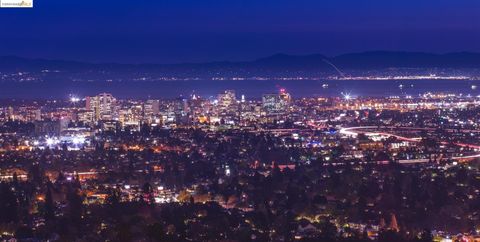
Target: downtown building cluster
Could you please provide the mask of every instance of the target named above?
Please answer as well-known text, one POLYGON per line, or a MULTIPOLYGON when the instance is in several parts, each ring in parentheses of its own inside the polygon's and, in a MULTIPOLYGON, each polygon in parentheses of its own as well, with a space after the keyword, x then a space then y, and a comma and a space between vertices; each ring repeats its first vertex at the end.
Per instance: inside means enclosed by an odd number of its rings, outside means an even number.
POLYGON ((105 93, 83 99, 35 101, 11 101, 0 106, 0 210, 0 223, 10 225, 1 227, 1 238, 39 238, 53 240, 72 238, 88 240, 118 240, 125 235, 138 240, 197 241, 224 239, 243 241, 278 241, 282 240, 315 241, 426 241, 430 238, 472 240, 479 237, 478 202, 480 198, 480 172, 476 163, 480 157, 478 97, 429 93, 415 97, 333 97, 292 98, 284 89, 256 100, 249 100, 231 90, 227 90, 209 99, 195 95, 185 98, 162 100, 138 100, 120 99, 105 93))

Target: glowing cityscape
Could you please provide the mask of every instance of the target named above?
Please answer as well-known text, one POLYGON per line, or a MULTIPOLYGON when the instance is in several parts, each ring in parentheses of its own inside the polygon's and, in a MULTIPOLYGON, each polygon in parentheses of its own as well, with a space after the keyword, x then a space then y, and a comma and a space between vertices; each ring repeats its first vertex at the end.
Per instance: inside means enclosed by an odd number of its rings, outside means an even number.
POLYGON ((101 1, 85 0, 0 0, 0 242, 373 242, 480 242, 480 0, 334 0, 228 0, 101 1))

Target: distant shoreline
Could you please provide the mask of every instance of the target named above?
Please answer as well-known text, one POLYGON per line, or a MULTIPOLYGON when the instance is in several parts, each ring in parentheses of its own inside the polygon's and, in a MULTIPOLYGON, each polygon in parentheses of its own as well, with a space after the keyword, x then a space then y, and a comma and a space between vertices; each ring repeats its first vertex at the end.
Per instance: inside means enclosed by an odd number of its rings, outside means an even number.
POLYGON ((213 97, 225 90, 235 90, 238 96, 245 95, 248 99, 261 98, 264 93, 277 93, 280 87, 287 89, 293 98, 312 97, 337 97, 344 93, 349 93, 355 96, 375 97, 402 96, 410 95, 414 97, 427 92, 438 93, 452 93, 476 96, 480 95, 480 80, 347 80, 332 80, 320 79, 318 80, 302 80, 299 86, 299 81, 279 80, 265 80, 261 81, 255 80, 229 81, 196 80, 182 81, 149 81, 127 82, 64 82, 56 80, 41 82, 1 83, 0 98, 41 99, 67 99, 69 95, 74 94, 78 96, 91 96, 103 92, 108 92, 120 98, 168 98, 189 97, 193 94, 208 98, 213 97))

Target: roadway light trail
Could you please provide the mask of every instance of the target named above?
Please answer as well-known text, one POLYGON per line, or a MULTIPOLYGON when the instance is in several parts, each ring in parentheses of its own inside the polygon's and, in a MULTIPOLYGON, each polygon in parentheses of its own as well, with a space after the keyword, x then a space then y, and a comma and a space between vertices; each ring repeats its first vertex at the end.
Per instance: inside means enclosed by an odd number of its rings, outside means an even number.
MULTIPOLYGON (((390 129, 395 130, 393 129, 414 130, 423 130, 421 131, 428 130, 432 131, 436 129, 426 128, 404 127, 390 127, 368 126, 360 126, 358 127, 354 127, 342 128, 340 131, 341 134, 352 136, 356 136, 361 133, 362 133, 368 136, 380 135, 390 137, 394 137, 398 139, 403 141, 414 142, 420 142, 423 138, 411 138, 398 135, 384 132, 362 132, 361 130, 379 129, 383 128, 386 129, 390 129)), ((441 144, 445 145, 452 144, 461 147, 467 148, 480 149, 480 146, 471 144, 459 143, 451 143, 443 141, 441 144)), ((472 159, 480 157, 480 153, 473 155, 465 156, 451 157, 451 159, 457 160, 472 159)), ((460 130, 460 132, 469 132, 466 130, 460 130)))

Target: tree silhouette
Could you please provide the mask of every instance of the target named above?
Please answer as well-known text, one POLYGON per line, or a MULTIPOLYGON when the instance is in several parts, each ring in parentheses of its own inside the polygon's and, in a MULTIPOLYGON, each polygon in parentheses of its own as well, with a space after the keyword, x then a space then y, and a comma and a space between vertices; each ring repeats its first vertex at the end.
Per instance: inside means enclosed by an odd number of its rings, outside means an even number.
POLYGON ((18 202, 14 192, 12 191, 11 184, 3 182, 1 183, 0 184, 0 223, 10 223, 17 222, 18 218, 18 202))
POLYGON ((50 221, 54 219, 55 215, 54 211, 55 209, 55 208, 52 196, 51 188, 51 184, 49 183, 47 183, 47 189, 45 197, 45 207, 44 216, 46 221, 50 221))

